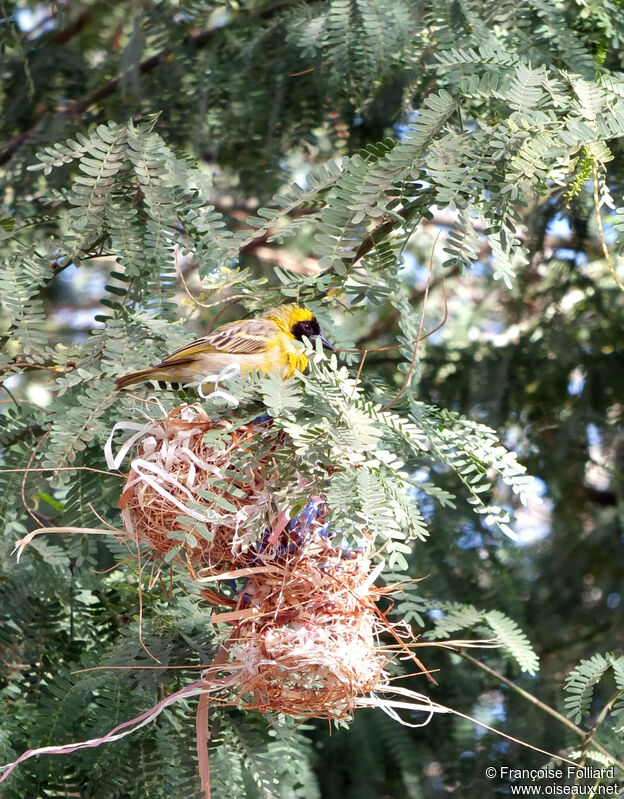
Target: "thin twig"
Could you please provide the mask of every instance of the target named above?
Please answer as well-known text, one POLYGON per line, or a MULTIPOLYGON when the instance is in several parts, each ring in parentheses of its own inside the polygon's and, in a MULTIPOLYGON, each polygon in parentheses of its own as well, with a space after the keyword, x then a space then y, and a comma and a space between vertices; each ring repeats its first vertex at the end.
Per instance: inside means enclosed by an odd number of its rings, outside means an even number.
POLYGON ((18 398, 14 397, 12 393, 2 384, 0 388, 2 388, 10 395, 11 399, 5 400, 4 399, 0 400, 0 405, 5 404, 9 402, 13 403, 19 407, 19 404, 25 404, 36 408, 40 410, 49 415, 53 412, 45 408, 45 407, 34 402, 20 397, 18 398))
POLYGON ((184 290, 187 296, 192 303, 198 307, 208 309, 224 303, 233 302, 239 299, 249 299, 251 295, 245 294, 241 294, 225 297, 210 303, 205 303, 201 302, 192 294, 187 285, 186 280, 179 263, 178 254, 177 249, 174 256, 174 262, 184 290))
MULTIPOLYGON (((448 319, 448 309, 445 278, 443 276, 442 281, 444 308, 444 313, 442 321, 429 331, 410 342, 414 345, 428 338, 443 327, 446 323, 448 319)), ((336 352, 352 353, 354 354, 387 352, 400 348, 405 345, 399 343, 382 347, 361 349, 357 348, 335 348, 336 352)))
POLYGON ((143 639, 143 572, 147 561, 141 561, 141 557, 140 546, 137 551, 138 573, 138 599, 139 607, 138 630, 138 638, 141 645, 144 650, 155 662, 160 664, 161 662, 148 648, 143 639))
MULTIPOLYGON (((33 473, 38 472, 50 472, 73 471, 88 471, 106 475, 114 476, 120 478, 126 479, 126 475, 120 473, 112 472, 84 466, 76 466, 74 467, 64 467, 34 468, 26 467, 18 468, 0 469, 0 473, 25 472, 33 473)), ((50 431, 48 431, 47 436, 50 431)))
MULTIPOLYGON (((398 311, 394 308, 390 308, 386 315, 381 319, 367 332, 360 337, 357 342, 358 346, 365 346, 367 342, 377 340, 382 336, 389 332, 397 321, 399 316, 398 311)), ((459 267, 455 267, 444 274, 437 280, 432 280, 430 291, 436 287, 439 283, 444 283, 445 279, 459 273, 459 267)), ((411 305, 415 305, 422 300, 423 290, 416 287, 412 290, 408 300, 411 305)))
MULTIPOLYGON (((90 667, 78 670, 72 671, 71 675, 95 671, 112 670, 125 670, 129 671, 142 670, 205 670, 211 667, 212 664, 197 664, 195 665, 189 664, 187 665, 162 665, 158 666, 148 665, 139 666, 129 665, 109 665, 90 667)), ((242 669, 242 666, 237 667, 242 669)))
POLYGON ((353 399, 364 365, 368 354, 368 350, 364 350, 359 366, 353 386, 353 391, 351 397, 353 399))
MULTIPOLYGON (((42 437, 34 448, 24 472, 21 484, 21 495, 22 503, 30 516, 34 519, 37 524, 41 524, 41 519, 36 516, 26 501, 25 491, 27 478, 29 471, 35 471, 30 468, 39 450, 49 436, 51 431, 47 431, 42 437)), ((21 470, 6 470, 9 471, 23 471, 21 470)))
POLYGON ((536 746, 522 739, 515 737, 485 723, 480 720, 456 710, 452 708, 447 708, 450 712, 475 724, 495 734, 522 746, 545 755, 552 759, 564 762, 576 767, 578 763, 562 755, 554 753, 536 746))
MULTIPOLYGON (((587 735, 583 730, 557 711, 534 696, 501 674, 477 659, 460 649, 454 649, 453 651, 464 659, 472 663, 499 681, 506 685, 515 692, 531 703, 563 724, 579 736, 585 739, 587 735)), ((608 750, 596 741, 592 741, 592 745, 603 754, 620 769, 624 772, 624 763, 615 758, 608 750)))
POLYGON ((33 371, 37 371, 42 370, 47 371, 51 371, 55 373, 63 373, 65 370, 56 366, 17 361, 13 361, 3 366, 0 371, 4 372, 14 368, 27 369, 33 371))
POLYGON ((441 234, 441 230, 437 236, 432 248, 429 264, 428 276, 424 294, 417 336, 409 369, 407 373, 402 387, 397 395, 384 406, 382 410, 386 411, 400 400, 407 390, 411 381, 417 361, 419 344, 421 339, 428 296, 433 270, 433 261, 437 243, 441 234))
MULTIPOLYGON (((602 709, 596 720, 587 734, 585 743, 583 747, 579 761, 579 765, 581 769, 585 762, 589 749, 591 745, 596 746, 595 742, 593 738, 598 729, 615 703, 624 693, 624 689, 618 689, 611 697, 602 709)), ((577 785, 578 775, 574 783, 577 785)))
POLYGON ((102 517, 94 507, 93 503, 89 502, 88 505, 89 508, 99 521, 106 527, 116 532, 120 531, 102 517))
POLYGON ((620 290, 624 292, 624 285, 617 276, 607 245, 605 238, 600 211, 600 207, 598 189, 598 169, 595 160, 593 166, 593 197, 595 214, 599 237, 606 262, 610 272, 616 284, 620 290))

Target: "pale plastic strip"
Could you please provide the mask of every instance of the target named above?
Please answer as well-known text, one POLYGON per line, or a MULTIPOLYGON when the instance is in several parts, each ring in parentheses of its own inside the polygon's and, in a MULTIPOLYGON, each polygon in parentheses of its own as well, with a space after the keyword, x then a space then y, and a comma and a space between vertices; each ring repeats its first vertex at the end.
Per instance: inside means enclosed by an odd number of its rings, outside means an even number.
MULTIPOLYGON (((170 493, 163 488, 148 474, 137 472, 138 478, 128 485, 132 485, 140 480, 147 483, 159 494, 177 507, 190 517, 202 522, 213 522, 216 520, 204 514, 198 513, 185 505, 170 493)), ((186 491, 188 490, 183 486, 179 486, 186 491)), ((149 464, 144 464, 148 466, 149 464)))
POLYGON ((0 771, 5 771, 0 777, 0 783, 6 779, 17 765, 30 758, 45 754, 64 754, 87 748, 94 748, 104 743, 116 741, 129 735, 148 724, 156 718, 169 706, 181 699, 215 691, 223 687, 222 683, 209 687, 204 681, 197 681, 172 694, 147 711, 133 719, 119 724, 103 737, 57 746, 49 746, 28 750, 13 762, 0 767, 0 771))
POLYGON ((218 374, 209 375, 204 377, 198 385, 197 389, 200 396, 205 399, 220 398, 224 399, 229 406, 236 407, 239 405, 239 400, 231 394, 218 388, 219 382, 229 380, 240 374, 240 365, 233 363, 223 368, 218 374), (204 385, 208 383, 213 384, 214 389, 210 394, 206 395, 203 390, 204 385))
MULTIPOLYGON (((192 502, 197 498, 192 492, 159 465, 143 458, 135 458, 131 463, 131 467, 138 477, 144 479, 148 476, 141 471, 144 469, 160 478, 165 483, 167 483, 183 491, 192 502)), ((132 484, 136 483, 136 478, 132 480, 132 484)))
POLYGON ((117 422, 113 427, 104 447, 104 452, 107 465, 109 469, 119 469, 123 460, 133 445, 146 433, 153 427, 153 423, 147 424, 142 424, 131 422, 117 422), (117 430, 133 430, 137 431, 126 440, 118 452, 114 457, 112 450, 112 440, 117 430))

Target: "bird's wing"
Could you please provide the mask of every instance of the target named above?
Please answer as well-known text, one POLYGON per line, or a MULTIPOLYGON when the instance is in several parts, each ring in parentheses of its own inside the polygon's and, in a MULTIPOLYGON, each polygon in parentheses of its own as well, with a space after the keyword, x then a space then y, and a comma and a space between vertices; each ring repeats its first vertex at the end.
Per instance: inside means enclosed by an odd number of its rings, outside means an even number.
POLYGON ((190 362, 199 354, 210 352, 215 352, 237 354, 259 354, 266 351, 276 339, 279 332, 277 325, 270 321, 262 319, 250 319, 242 321, 237 321, 221 326, 211 333, 180 348, 162 361, 161 366, 177 364, 181 362, 190 362))

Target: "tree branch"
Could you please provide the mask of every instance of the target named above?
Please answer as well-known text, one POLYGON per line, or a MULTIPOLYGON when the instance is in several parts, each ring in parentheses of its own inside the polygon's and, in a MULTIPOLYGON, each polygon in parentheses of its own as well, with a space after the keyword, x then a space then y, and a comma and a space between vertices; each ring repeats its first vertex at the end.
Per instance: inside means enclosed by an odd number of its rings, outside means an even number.
POLYGON ((93 10, 92 7, 81 12, 76 18, 68 27, 56 32, 52 38, 54 43, 58 45, 64 45, 82 31, 89 21, 93 10))
MULTIPOLYGON (((39 115, 31 128, 22 132, 9 141, 0 152, 0 165, 7 163, 11 158, 36 131, 45 118, 57 116, 74 117, 81 114, 97 102, 115 93, 120 89, 123 76, 119 75, 101 85, 82 98, 70 103, 64 107, 58 107, 51 111, 45 111, 39 115)), ((167 61, 172 54, 172 48, 166 48, 140 63, 137 71, 141 74, 146 74, 151 72, 157 67, 167 61)), ((224 28, 220 26, 211 28, 196 34, 188 34, 185 43, 198 49, 204 47, 214 35, 224 28)), ((278 2, 261 9, 254 14, 242 12, 236 18, 246 17, 268 18, 291 6, 292 2, 278 2)), ((317 0, 302 0, 307 3, 317 2, 317 0)))

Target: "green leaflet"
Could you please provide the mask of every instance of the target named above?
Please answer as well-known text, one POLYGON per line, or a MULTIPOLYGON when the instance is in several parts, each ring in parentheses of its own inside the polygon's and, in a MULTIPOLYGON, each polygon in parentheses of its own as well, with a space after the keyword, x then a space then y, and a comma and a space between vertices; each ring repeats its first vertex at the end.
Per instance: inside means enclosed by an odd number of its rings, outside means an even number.
POLYGON ((615 697, 614 711, 617 716, 621 716, 624 705, 624 660, 622 656, 618 657, 612 653, 606 653, 605 655, 597 654, 580 662, 567 678, 565 686, 566 692, 565 704, 568 715, 577 723, 587 717, 590 713, 596 687, 608 670, 612 671, 618 693, 615 697))
POLYGON ((433 640, 450 638, 453 633, 473 628, 477 625, 485 625, 477 628, 481 638, 488 638, 492 636, 518 664, 523 671, 530 674, 534 674, 538 671, 539 660, 526 635, 513 620, 497 610, 479 610, 473 606, 455 603, 451 605, 443 604, 437 605, 432 602, 430 606, 442 611, 442 615, 435 620, 434 628, 426 633, 426 637, 433 640))

